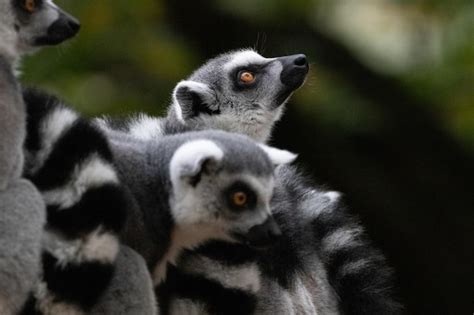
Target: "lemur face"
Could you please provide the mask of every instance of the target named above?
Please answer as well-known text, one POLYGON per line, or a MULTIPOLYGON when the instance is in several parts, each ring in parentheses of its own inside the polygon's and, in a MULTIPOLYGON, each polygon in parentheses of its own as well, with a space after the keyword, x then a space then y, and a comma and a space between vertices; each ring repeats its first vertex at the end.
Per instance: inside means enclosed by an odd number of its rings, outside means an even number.
POLYGON ((17 47, 20 53, 27 53, 32 51, 41 46, 58 44, 76 35, 80 27, 78 20, 63 11, 59 8, 50 0, 9 0, 12 4, 14 21, 13 26, 18 38, 17 47))
POLYGON ((295 55, 276 58, 265 58, 251 50, 243 50, 222 55, 211 60, 191 75, 188 80, 180 82, 174 90, 173 99, 173 105, 169 114, 186 123, 201 123, 210 127, 235 132, 243 133, 257 140, 265 140, 274 122, 278 120, 281 114, 282 108, 293 92, 303 84, 306 78, 309 68, 305 55, 295 55))
POLYGON ((241 242, 255 248, 265 247, 274 243, 281 233, 271 213, 270 205, 273 189, 273 174, 274 164, 280 164, 292 162, 296 156, 288 152, 267 147, 260 148, 256 145, 252 148, 239 146, 234 149, 222 148, 212 141, 208 140, 195 140, 182 145, 175 153, 170 164, 170 172, 173 189, 171 200, 172 215, 177 226, 184 230, 195 231, 198 242, 210 239, 221 239, 241 242))

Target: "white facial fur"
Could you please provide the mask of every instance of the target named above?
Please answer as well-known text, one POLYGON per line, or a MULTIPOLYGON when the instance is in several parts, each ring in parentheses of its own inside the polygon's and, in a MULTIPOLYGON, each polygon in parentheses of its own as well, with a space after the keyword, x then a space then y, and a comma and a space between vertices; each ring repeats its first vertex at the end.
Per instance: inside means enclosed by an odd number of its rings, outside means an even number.
POLYGON ((235 53, 229 62, 224 65, 224 71, 229 71, 235 68, 246 66, 252 64, 263 64, 275 60, 274 58, 266 58, 252 50, 242 50, 242 51, 235 53))
MULTIPOLYGON (((209 140, 196 140, 185 144, 176 151, 170 163, 170 176, 175 194, 186 196, 188 195, 189 185, 185 180, 196 175, 202 170, 203 163, 210 161, 217 163, 222 160, 224 153, 215 143, 209 140)), ((177 222, 195 221, 189 217, 190 213, 181 213, 181 207, 176 207, 173 211, 173 216, 177 222)), ((182 200, 178 202, 184 202, 182 200)))

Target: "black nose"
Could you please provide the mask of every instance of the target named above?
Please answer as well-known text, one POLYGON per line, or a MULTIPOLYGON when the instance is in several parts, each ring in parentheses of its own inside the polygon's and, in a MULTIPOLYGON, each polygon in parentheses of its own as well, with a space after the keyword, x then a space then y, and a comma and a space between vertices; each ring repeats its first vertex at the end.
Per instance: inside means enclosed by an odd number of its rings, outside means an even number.
POLYGON ((260 249, 267 248, 275 244, 278 240, 282 234, 280 229, 274 218, 270 216, 263 224, 258 225, 251 228, 246 236, 246 240, 248 245, 253 248, 260 249))
POLYGON ((309 70, 309 65, 306 56, 303 54, 299 54, 295 55, 277 58, 281 63, 283 67, 280 77, 281 81, 287 88, 291 90, 295 90, 303 84, 307 74, 309 70))
POLYGON ((75 18, 64 12, 60 12, 60 14, 57 20, 49 26, 48 30, 46 35, 41 37, 36 40, 36 45, 55 45, 75 36, 80 29, 80 25, 79 21, 75 18))
POLYGON ((80 22, 75 18, 71 16, 70 15, 66 23, 72 35, 70 36, 73 36, 77 34, 80 29, 80 22))
POLYGON ((80 29, 80 25, 79 21, 75 18, 65 13, 61 13, 58 19, 49 27, 48 32, 49 36, 55 37, 59 40, 65 40, 70 38, 76 35, 80 29))
POLYGON ((297 66, 305 67, 309 65, 308 64, 306 56, 303 54, 299 54, 301 55, 296 55, 294 61, 294 65, 297 66))

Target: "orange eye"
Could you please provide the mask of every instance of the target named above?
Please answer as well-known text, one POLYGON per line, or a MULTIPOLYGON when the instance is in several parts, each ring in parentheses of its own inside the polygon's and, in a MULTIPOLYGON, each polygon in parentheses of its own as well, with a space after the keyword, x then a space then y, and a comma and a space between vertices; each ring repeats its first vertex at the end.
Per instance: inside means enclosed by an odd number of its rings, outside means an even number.
POLYGON ((247 195, 243 192, 237 192, 233 194, 233 202, 235 205, 240 207, 246 204, 247 200, 247 195))
POLYGON ((24 3, 24 7, 28 12, 33 13, 36 8, 36 4, 35 0, 26 0, 24 3))
POLYGON ((255 80, 255 75, 252 73, 248 71, 244 71, 240 73, 239 78, 242 83, 246 84, 250 84, 254 82, 255 80))

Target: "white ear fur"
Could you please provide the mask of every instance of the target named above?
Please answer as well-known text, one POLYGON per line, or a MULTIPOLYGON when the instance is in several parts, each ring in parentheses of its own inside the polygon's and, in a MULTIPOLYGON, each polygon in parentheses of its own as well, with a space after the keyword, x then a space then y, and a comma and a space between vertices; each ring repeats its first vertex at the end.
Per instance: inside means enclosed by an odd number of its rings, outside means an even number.
POLYGON ((297 158, 297 154, 295 154, 289 151, 283 150, 268 146, 264 144, 259 144, 260 147, 266 152, 270 159, 273 164, 276 165, 288 164, 292 162, 297 158))
POLYGON ((201 172, 204 162, 211 160, 216 162, 220 162, 224 155, 223 151, 213 142, 209 140, 196 140, 183 144, 174 154, 170 163, 170 175, 173 186, 179 185, 182 181, 183 178, 195 176, 201 172))
POLYGON ((202 99, 206 102, 211 103, 214 101, 214 94, 211 88, 207 85, 203 83, 198 82, 194 81, 184 80, 178 83, 173 92, 173 96, 172 97, 173 101, 173 105, 176 115, 179 120, 184 121, 183 114, 183 105, 178 98, 178 93, 182 88, 186 88, 195 93, 199 94, 202 99))

